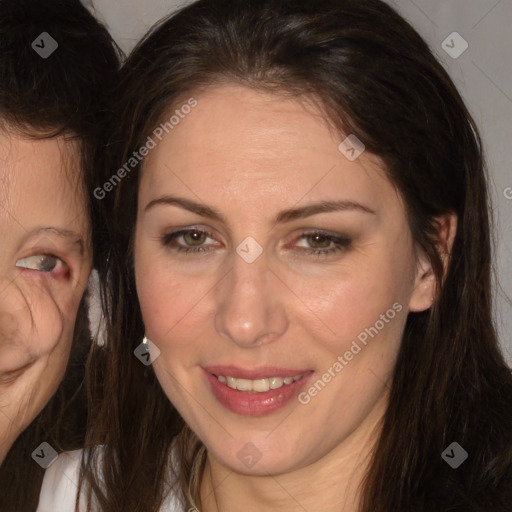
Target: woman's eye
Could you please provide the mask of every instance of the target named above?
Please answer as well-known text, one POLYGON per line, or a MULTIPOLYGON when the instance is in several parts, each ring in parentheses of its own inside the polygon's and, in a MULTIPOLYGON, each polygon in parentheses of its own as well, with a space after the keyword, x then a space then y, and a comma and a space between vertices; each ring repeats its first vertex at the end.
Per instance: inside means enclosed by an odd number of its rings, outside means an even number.
POLYGON ((336 252, 345 250, 350 247, 352 241, 348 237, 337 235, 332 235, 321 232, 312 232, 310 233, 305 233, 297 240, 304 241, 302 245, 298 244, 295 246, 299 247, 307 253, 319 257, 328 255, 336 252))
POLYGON ((208 239, 212 240, 212 236, 211 233, 197 229, 184 229, 168 234, 164 235, 162 241, 164 245, 174 250, 187 253, 194 252, 206 252, 210 250, 210 248, 203 246, 208 239))
POLYGON ((22 268, 44 272, 49 272, 53 271, 61 259, 57 257, 52 255, 41 254, 43 255, 35 255, 24 258, 17 261, 15 265, 22 268))
MULTIPOLYGON (((180 230, 163 236, 162 241, 163 245, 179 252, 192 253, 207 252, 212 250, 211 246, 205 245, 208 241, 211 245, 213 235, 209 232, 194 228, 180 230)), ((345 236, 333 235, 321 232, 312 232, 310 233, 305 233, 298 239, 304 243, 304 245, 296 244, 300 249, 308 254, 320 257, 325 256, 340 251, 346 250, 351 244, 351 240, 345 236)))

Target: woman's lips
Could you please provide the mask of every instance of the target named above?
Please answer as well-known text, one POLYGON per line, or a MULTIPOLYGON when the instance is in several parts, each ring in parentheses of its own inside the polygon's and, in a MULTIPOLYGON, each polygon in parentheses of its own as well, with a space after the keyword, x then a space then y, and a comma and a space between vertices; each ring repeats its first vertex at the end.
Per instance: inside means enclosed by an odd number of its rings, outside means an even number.
POLYGON ((217 373, 212 373, 213 366, 202 370, 216 399, 227 409, 237 414, 249 416, 262 416, 274 412, 288 404, 297 395, 310 379, 314 372, 310 370, 285 370, 277 368, 268 368, 249 371, 229 367, 216 367, 217 373), (293 377, 303 374, 299 379, 276 389, 270 389, 264 392, 254 391, 242 391, 230 388, 226 383, 220 382, 217 376, 219 375, 252 380, 263 379, 273 377, 293 377))

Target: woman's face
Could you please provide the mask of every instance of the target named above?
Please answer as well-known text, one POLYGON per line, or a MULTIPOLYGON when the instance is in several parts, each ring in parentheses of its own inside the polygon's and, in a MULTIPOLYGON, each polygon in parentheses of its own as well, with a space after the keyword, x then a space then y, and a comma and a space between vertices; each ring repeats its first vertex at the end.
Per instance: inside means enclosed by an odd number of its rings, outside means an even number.
POLYGON ((330 131, 321 112, 309 104, 236 86, 221 86, 197 94, 197 106, 176 124, 147 156, 140 185, 135 242, 135 274, 146 334, 161 352, 152 365, 164 391, 216 459, 233 470, 254 474, 279 473, 298 469, 337 452, 346 440, 360 438, 370 431, 385 409, 387 391, 408 312, 426 310, 432 303, 433 281, 425 261, 416 259, 403 204, 376 156, 340 151, 340 141, 330 131))
POLYGON ((49 400, 63 377, 70 349, 77 310, 86 285, 91 265, 90 228, 84 200, 78 193, 81 178, 78 148, 75 143, 65 141, 62 137, 43 140, 32 140, 1 131, 0 138, 0 433, 0 462, 21 431, 26 428, 49 400))

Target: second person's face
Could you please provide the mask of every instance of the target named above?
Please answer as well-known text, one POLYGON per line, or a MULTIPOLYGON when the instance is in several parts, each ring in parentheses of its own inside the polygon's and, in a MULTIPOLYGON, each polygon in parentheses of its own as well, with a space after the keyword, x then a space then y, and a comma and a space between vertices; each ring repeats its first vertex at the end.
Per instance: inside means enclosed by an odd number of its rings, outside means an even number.
POLYGON ((79 166, 79 150, 75 143, 59 138, 34 140, 1 131, 0 136, 0 415, 0 463, 16 438, 44 407, 57 388, 64 374, 71 345, 78 307, 85 289, 91 267, 90 226, 83 194, 79 192, 82 178, 79 166))

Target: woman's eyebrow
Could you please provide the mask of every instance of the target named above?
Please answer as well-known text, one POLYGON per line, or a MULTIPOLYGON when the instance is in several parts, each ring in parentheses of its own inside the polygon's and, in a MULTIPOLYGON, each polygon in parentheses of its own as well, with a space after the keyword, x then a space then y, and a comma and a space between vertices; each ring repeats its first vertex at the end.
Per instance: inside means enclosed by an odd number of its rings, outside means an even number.
POLYGON ((355 201, 347 200, 339 200, 337 201, 321 201, 304 206, 305 207, 287 209, 281 212, 276 216, 275 223, 283 223, 304 218, 321 213, 341 211, 358 211, 369 214, 376 215, 376 212, 372 209, 355 201))
MULTIPOLYGON (((321 201, 297 208, 286 209, 278 213, 273 224, 284 223, 322 213, 340 211, 358 211, 369 214, 376 215, 374 210, 357 202, 349 200, 341 200, 337 201, 321 201)), ((222 222, 227 224, 226 220, 222 214, 213 208, 191 200, 179 197, 166 195, 153 200, 148 203, 144 210, 145 212, 157 205, 169 205, 178 206, 184 209, 205 217, 222 222)))
POLYGON ((211 207, 184 198, 166 195, 153 200, 148 203, 144 209, 144 213, 150 209, 158 205, 165 205, 178 206, 182 208, 198 215, 222 222, 227 224, 226 219, 218 211, 211 207))
POLYGON ((45 227, 38 227, 29 232, 29 236, 34 236, 49 233, 53 234, 64 240, 69 245, 74 247, 78 251, 80 255, 84 255, 84 241, 82 237, 78 233, 74 231, 56 227, 52 226, 47 226, 45 227))

